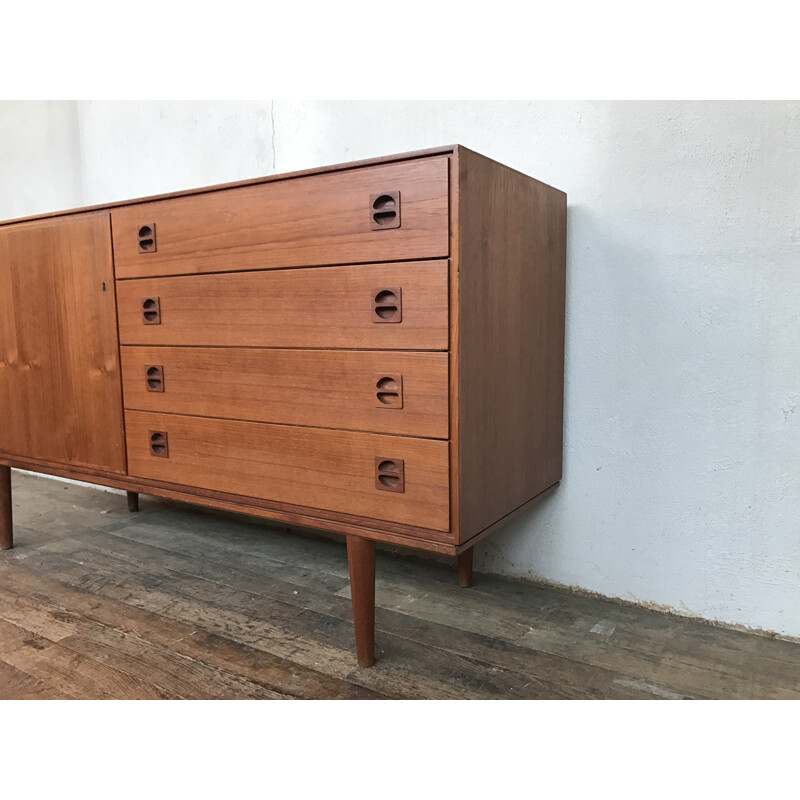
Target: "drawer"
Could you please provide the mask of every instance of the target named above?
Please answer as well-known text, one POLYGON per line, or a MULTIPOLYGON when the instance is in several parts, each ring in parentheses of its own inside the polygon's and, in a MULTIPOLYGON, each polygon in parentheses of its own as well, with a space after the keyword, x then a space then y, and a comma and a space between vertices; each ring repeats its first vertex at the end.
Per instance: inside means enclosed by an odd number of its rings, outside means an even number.
POLYGON ((386 349, 423 350, 446 350, 448 346, 448 261, 419 262, 280 270, 117 281, 117 293, 120 340, 122 344, 386 349))
POLYGON ((449 497, 448 442, 313 428, 130 411, 126 416, 129 475, 286 504, 444 531, 449 530, 449 497), (155 444, 157 454, 151 453, 152 436, 163 435, 155 444), (376 477, 379 465, 383 479, 376 477), (393 472, 402 474, 402 484, 393 472))
POLYGON ((113 243, 117 278, 228 271, 448 257, 449 249, 448 184, 448 157, 444 156, 281 180, 128 206, 112 210, 113 243))
POLYGON ((446 439, 448 435, 448 358, 446 353, 413 353, 389 351, 287 350, 240 348, 150 347, 122 347, 122 367, 125 408, 158 412, 377 432, 446 439))

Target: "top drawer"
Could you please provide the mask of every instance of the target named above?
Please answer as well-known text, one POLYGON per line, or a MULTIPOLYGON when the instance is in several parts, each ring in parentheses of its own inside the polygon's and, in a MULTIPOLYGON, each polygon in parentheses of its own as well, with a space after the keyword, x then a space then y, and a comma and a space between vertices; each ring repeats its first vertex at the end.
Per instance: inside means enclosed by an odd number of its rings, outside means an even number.
POLYGON ((112 211, 114 255, 117 279, 182 274, 447 257, 449 249, 448 186, 448 158, 444 156, 308 176, 121 207, 112 211))

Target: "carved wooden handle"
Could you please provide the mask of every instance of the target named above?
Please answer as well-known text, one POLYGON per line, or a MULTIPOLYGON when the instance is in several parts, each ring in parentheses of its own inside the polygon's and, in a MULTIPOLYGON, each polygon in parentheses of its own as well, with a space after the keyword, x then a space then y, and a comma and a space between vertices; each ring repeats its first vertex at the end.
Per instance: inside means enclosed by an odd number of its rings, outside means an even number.
POLYGON ((399 228, 401 223, 400 206, 400 191, 388 191, 370 195, 370 214, 371 230, 377 230, 394 229, 399 228))
POLYGON ((147 365, 145 368, 145 378, 147 391, 152 392, 164 392, 164 374, 162 365, 147 365))
POLYGON ((379 287, 372 290, 372 321, 378 323, 398 323, 402 321, 402 292, 400 287, 379 287))
POLYGON ((150 223, 140 226, 137 231, 138 249, 138 253, 151 253, 157 251, 156 242, 155 223, 150 223))
POLYGON ((375 462, 375 479, 376 487, 381 490, 397 492, 404 492, 404 459, 376 457, 375 462))
POLYGON ((385 374, 376 375, 375 388, 376 406, 383 408, 402 409, 403 405, 403 381, 402 374, 387 375, 385 374))
POLYGON ((149 431, 149 444, 150 454, 153 456, 169 458, 168 436, 166 431, 149 431))
POLYGON ((159 297, 142 298, 141 306, 142 310, 142 323, 148 325, 152 325, 161 324, 160 299, 159 297))

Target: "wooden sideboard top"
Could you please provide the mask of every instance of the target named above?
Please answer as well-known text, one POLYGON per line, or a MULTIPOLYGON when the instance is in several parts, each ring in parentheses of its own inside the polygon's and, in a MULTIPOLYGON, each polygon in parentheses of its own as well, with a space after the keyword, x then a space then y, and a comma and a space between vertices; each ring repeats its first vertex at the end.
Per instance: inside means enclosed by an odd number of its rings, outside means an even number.
MULTIPOLYGON (((438 155, 447 155, 461 151, 474 152, 460 144, 453 144, 384 156, 334 164, 290 172, 264 176, 232 182, 204 186, 183 190, 67 209, 9 219, 0 221, 0 227, 8 225, 101 210, 117 208, 171 198, 187 196, 267 183, 320 174, 433 156, 438 155)), ((520 171, 502 164, 504 168, 521 175, 538 183, 543 183, 520 171)), ((488 158, 496 164, 501 163, 488 158)), ((555 187, 548 186, 556 191, 555 187)))
POLYGON ((336 164, 225 183, 205 186, 154 195, 61 210, 0 221, 0 226, 70 215, 92 211, 109 209, 172 198, 205 193, 314 175, 437 155, 449 154, 463 147, 458 144, 421 150, 336 164))

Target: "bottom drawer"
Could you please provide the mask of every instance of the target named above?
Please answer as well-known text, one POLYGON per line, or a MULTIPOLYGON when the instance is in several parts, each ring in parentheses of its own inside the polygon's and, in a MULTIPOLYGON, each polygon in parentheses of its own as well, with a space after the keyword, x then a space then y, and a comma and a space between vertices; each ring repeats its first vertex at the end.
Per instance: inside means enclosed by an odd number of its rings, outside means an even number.
POLYGON ((126 417, 128 472, 132 476, 312 508, 443 531, 449 530, 449 485, 448 442, 442 441, 294 426, 128 411, 126 417))

